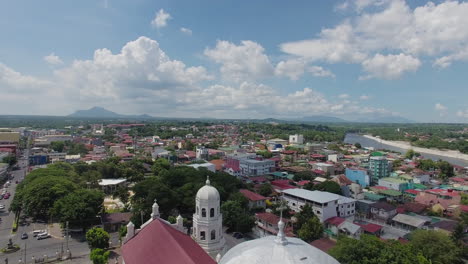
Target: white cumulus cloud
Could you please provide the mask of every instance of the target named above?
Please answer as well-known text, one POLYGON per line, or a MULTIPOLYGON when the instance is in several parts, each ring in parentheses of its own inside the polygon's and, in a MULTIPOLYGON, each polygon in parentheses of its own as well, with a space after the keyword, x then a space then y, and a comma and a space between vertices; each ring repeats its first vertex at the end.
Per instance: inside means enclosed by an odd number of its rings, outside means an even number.
POLYGON ((187 35, 192 35, 192 30, 184 27, 181 27, 180 30, 181 32, 187 35))
POLYGON ((439 111, 443 111, 447 110, 447 107, 439 103, 436 103, 435 106, 435 110, 439 111))
POLYGON ((361 79, 379 78, 384 79, 397 79, 401 77, 405 72, 414 72, 420 67, 421 63, 419 59, 415 58, 410 55, 401 54, 395 55, 388 55, 376 54, 374 57, 364 61, 362 64, 363 68, 369 75, 361 77, 361 79))
POLYGON ((45 62, 46 62, 51 65, 58 65, 63 64, 63 62, 60 57, 56 55, 53 53, 51 53, 43 58, 45 62))
POLYGON ((256 80, 265 77, 270 76, 274 73, 274 69, 268 57, 264 52, 264 48, 258 43, 251 41, 243 41, 238 45, 235 44, 228 41, 218 41, 215 48, 209 48, 205 49, 204 54, 213 61, 222 65, 220 70, 224 78, 231 81, 240 82, 247 80, 256 80))
MULTIPOLYGON (((338 10, 352 9, 356 12, 334 27, 324 28, 317 36, 304 40, 284 43, 280 45, 282 51, 291 55, 311 61, 324 61, 330 63, 352 63, 361 64, 365 71, 372 73, 368 77, 390 79, 398 78, 402 73, 413 70, 421 65, 420 58, 424 55, 434 59, 433 65, 442 68, 448 67, 455 61, 468 61, 468 2, 450 1, 443 1, 439 3, 428 2, 412 8, 404 0, 384 0, 378 1, 358 0, 356 1, 345 1, 338 5, 338 10), (381 67, 375 71, 365 67, 378 59, 383 59, 382 54, 390 53, 406 55, 406 64, 402 67, 381 67)), ((387 55, 388 59, 397 59, 387 55)))
POLYGON ((464 110, 460 110, 457 112, 457 116, 463 118, 468 118, 468 109, 464 110))
POLYGON ((165 12, 164 9, 160 9, 156 14, 154 19, 150 22, 153 27, 160 28, 166 27, 167 25, 168 20, 172 19, 172 18, 170 14, 165 12))

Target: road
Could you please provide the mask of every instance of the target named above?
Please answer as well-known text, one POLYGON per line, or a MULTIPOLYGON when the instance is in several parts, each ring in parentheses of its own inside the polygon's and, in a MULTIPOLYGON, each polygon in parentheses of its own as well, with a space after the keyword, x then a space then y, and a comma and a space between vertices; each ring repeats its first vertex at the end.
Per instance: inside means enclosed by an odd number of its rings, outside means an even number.
MULTIPOLYGON (((55 232, 56 236, 42 240, 37 240, 33 235, 32 231, 40 229, 49 230, 48 225, 39 223, 33 223, 28 219, 25 220, 23 225, 19 225, 17 232, 12 235, 12 227, 14 219, 14 212, 7 212, 15 194, 16 188, 15 181, 20 181, 24 179, 28 166, 28 161, 26 157, 25 159, 19 159, 18 164, 20 169, 11 172, 11 185, 7 188, 11 195, 9 199, 0 200, 0 204, 5 205, 5 209, 0 214, 2 220, 0 223, 0 248, 6 247, 10 238, 13 243, 20 245, 20 250, 16 252, 8 254, 4 254, 0 253, 0 262, 4 262, 7 257, 9 263, 19 263, 20 258, 24 262, 25 258, 29 263, 32 262, 32 258, 44 258, 46 254, 49 257, 54 257, 61 251, 66 251, 66 239, 60 235, 60 231, 55 232), (29 237, 23 240, 21 238, 21 233, 27 233, 29 237)), ((65 263, 90 263, 89 258, 89 248, 83 236, 73 234, 69 240, 68 245, 74 259, 70 260, 65 263)), ((23 156, 28 157, 29 152, 26 149, 23 156)))

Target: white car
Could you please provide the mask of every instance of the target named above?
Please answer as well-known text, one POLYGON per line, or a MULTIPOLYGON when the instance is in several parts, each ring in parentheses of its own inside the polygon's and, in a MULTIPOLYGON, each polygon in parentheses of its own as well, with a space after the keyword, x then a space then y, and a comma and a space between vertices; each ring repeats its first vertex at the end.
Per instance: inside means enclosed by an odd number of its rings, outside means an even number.
POLYGON ((39 235, 40 234, 47 233, 46 230, 34 230, 33 233, 34 238, 35 237, 39 235))
POLYGON ((0 209, 5 209, 5 205, 0 205, 0 209))

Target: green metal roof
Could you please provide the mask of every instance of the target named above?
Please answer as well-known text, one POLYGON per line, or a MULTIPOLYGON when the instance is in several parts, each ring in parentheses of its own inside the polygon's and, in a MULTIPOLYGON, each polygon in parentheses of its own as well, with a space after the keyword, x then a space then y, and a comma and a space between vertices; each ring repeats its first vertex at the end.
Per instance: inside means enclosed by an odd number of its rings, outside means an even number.
POLYGON ((394 190, 390 189, 387 189, 389 190, 379 190, 379 193, 389 196, 400 196, 403 194, 399 191, 394 190))
POLYGON ((385 197, 381 195, 376 194, 368 192, 364 192, 364 194, 365 198, 373 201, 378 201, 384 199, 385 199, 385 197))
POLYGON ((383 156, 385 155, 381 152, 375 151, 377 152, 373 152, 369 155, 372 156, 383 156))
POLYGON ((414 189, 419 189, 424 190, 428 189, 425 185, 421 184, 414 183, 413 185, 414 189))

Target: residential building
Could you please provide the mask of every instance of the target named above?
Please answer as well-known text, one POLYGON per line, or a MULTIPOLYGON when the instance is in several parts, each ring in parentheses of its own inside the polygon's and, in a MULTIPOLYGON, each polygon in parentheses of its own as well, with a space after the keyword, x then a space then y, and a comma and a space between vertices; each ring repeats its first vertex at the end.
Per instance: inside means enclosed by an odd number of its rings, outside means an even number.
POLYGON ((273 171, 273 169, 275 166, 275 162, 271 160, 267 159, 260 160, 258 159, 241 159, 239 165, 240 171, 240 175, 243 176, 258 176, 265 175, 273 171))
POLYGON ((377 221, 388 222, 394 217, 397 213, 396 207, 386 202, 379 202, 370 205, 370 213, 371 218, 377 220, 377 221))
POLYGON ((296 134, 294 135, 289 135, 289 144, 293 144, 300 145, 304 143, 304 140, 303 135, 296 134))
POLYGON ((322 223, 329 218, 337 216, 346 217, 354 216, 355 212, 355 204, 356 200, 332 193, 319 191, 311 191, 303 189, 287 189, 282 191, 283 195, 282 198, 292 210, 299 212, 305 204, 309 204, 312 208, 314 212, 322 223))
POLYGON ((264 208, 266 207, 266 203, 265 202, 267 198, 261 195, 254 192, 250 191, 246 189, 243 189, 239 190, 242 195, 248 199, 248 206, 250 209, 255 208, 264 208))
POLYGON ((395 190, 402 192, 404 191, 412 188, 412 181, 405 180, 397 178, 389 177, 384 177, 386 178, 382 178, 378 179, 378 185, 381 186, 387 187, 387 188, 395 190))
POLYGON ((208 160, 209 156, 209 152, 208 149, 203 146, 197 146, 196 149, 196 159, 199 160, 208 160))
POLYGON ((317 163, 313 163, 312 165, 312 169, 314 170, 318 170, 322 171, 326 174, 330 175, 334 175, 335 171, 334 165, 332 164, 319 162, 317 163))
POLYGON ((403 214, 397 214, 392 220, 396 226, 403 229, 412 231, 413 230, 421 228, 425 225, 427 221, 424 219, 419 217, 403 214))
POLYGON ((352 238, 357 239, 359 239, 363 231, 363 229, 358 225, 348 221, 346 221, 346 219, 339 217, 334 217, 327 219, 324 224, 326 229, 325 232, 330 236, 335 239, 340 235, 345 235, 352 238))
MULTIPOLYGON (((277 235, 279 231, 279 227, 278 225, 280 218, 276 215, 272 213, 265 212, 255 213, 255 221, 256 225, 253 230, 254 234, 259 237, 264 237, 272 235, 277 235)), ((285 224, 285 232, 287 236, 294 236, 292 231, 292 227, 289 220, 283 218, 282 220, 285 224)))
POLYGON ((369 160, 369 173, 371 177, 371 183, 376 184, 377 184, 379 179, 383 178, 388 177, 389 173, 389 168, 388 161, 385 156, 371 156, 369 160))
POLYGON ((366 170, 362 168, 346 168, 345 173, 346 177, 352 181, 358 184, 364 188, 370 185, 370 179, 368 173, 367 175, 367 170, 366 170))
POLYGON ((230 174, 234 176, 240 176, 241 174, 240 165, 240 161, 244 159, 248 159, 255 158, 257 154, 253 153, 234 153, 226 156, 226 161, 224 165, 225 171, 230 174))

